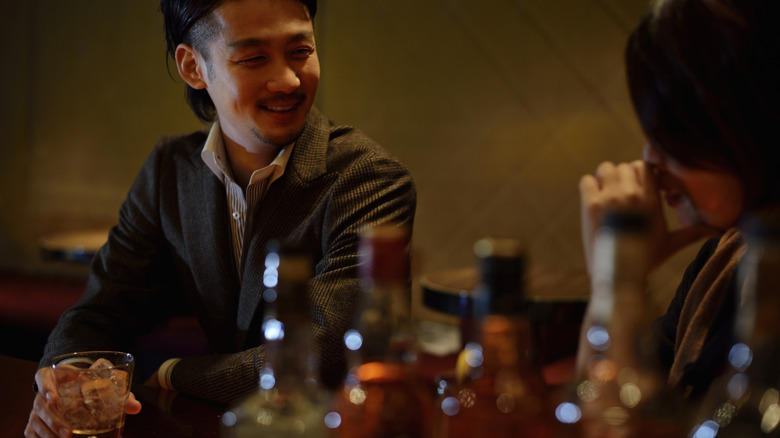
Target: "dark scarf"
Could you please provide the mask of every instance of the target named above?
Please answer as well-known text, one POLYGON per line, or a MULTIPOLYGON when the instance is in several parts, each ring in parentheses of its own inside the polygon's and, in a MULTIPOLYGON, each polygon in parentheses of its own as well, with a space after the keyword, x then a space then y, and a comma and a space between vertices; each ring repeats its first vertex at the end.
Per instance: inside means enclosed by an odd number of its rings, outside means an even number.
POLYGON ((694 281, 683 306, 677 328, 674 362, 669 374, 669 384, 675 387, 679 384, 687 365, 695 362, 699 357, 711 325, 731 279, 736 272, 739 261, 745 252, 745 245, 736 227, 726 231, 722 237, 715 251, 694 281))

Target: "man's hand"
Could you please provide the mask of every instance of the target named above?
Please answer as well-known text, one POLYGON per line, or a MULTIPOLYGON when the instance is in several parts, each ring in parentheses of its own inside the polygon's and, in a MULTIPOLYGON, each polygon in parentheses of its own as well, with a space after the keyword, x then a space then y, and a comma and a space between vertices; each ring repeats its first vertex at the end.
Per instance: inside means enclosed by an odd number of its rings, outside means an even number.
MULTIPOLYGON (((25 431, 25 437, 29 438, 38 437, 57 437, 66 438, 71 436, 71 428, 56 407, 58 396, 53 372, 50 368, 44 367, 36 372, 35 381, 38 389, 25 431)), ((131 391, 128 397, 127 405, 125 410, 127 414, 138 414, 141 409, 141 404, 131 391)))
POLYGON ((158 370, 155 370, 153 374, 144 382, 144 385, 153 388, 161 388, 160 384, 159 383, 158 370))

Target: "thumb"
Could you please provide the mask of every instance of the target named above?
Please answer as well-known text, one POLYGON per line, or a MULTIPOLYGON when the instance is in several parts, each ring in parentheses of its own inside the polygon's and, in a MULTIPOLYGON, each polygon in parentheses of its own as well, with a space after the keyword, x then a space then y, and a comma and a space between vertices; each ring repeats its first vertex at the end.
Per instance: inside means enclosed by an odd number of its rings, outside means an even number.
POLYGON ((125 410, 126 413, 131 415, 138 414, 141 410, 142 405, 135 397, 135 395, 130 391, 128 398, 125 410))

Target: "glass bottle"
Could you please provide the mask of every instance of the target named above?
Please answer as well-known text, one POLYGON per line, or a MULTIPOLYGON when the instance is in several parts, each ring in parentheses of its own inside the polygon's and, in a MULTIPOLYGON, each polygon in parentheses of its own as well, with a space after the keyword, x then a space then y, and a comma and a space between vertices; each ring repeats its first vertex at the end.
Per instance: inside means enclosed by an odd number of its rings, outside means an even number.
POLYGON ((343 386, 335 393, 332 417, 339 421, 333 425, 333 436, 340 438, 365 437, 395 437, 431 437, 431 390, 420 379, 416 371, 415 341, 410 319, 409 246, 409 234, 408 229, 392 224, 372 228, 361 235, 360 246, 360 276, 363 293, 361 306, 354 327, 346 332, 344 339, 348 354, 349 370, 343 386))
POLYGON ((606 215, 595 237, 591 296, 578 357, 579 376, 570 398, 557 406, 555 412, 562 430, 568 430, 570 435, 589 438, 620 437, 685 437, 685 411, 682 397, 667 387, 664 375, 657 366, 658 356, 651 338, 650 323, 646 310, 645 287, 649 266, 649 245, 646 216, 636 211, 613 211, 606 215))
POLYGON ((737 295, 737 309, 735 325, 735 342, 729 352, 727 371, 711 385, 702 405, 704 413, 689 435, 696 438, 713 437, 736 437, 743 438, 780 436, 780 222, 776 215, 751 216, 739 227, 747 248, 738 268, 738 284, 742 286, 737 295))
POLYGON ((542 438, 552 436, 553 421, 548 402, 547 389, 538 366, 534 359, 528 323, 524 311, 525 253, 516 239, 484 238, 475 243, 474 250, 479 266, 481 280, 473 293, 474 320, 478 331, 473 342, 468 343, 461 354, 457 368, 457 382, 453 383, 438 397, 437 437, 526 437, 542 438))
POLYGON ((276 242, 270 242, 265 261, 263 301, 264 299, 264 316, 262 330, 265 341, 265 359, 260 372, 258 392, 228 410, 222 417, 222 435, 229 438, 268 437, 310 437, 315 438, 327 436, 324 420, 329 402, 327 394, 319 382, 316 354, 312 341, 312 331, 308 308, 308 282, 312 275, 313 265, 311 256, 301 249, 281 246, 276 242))

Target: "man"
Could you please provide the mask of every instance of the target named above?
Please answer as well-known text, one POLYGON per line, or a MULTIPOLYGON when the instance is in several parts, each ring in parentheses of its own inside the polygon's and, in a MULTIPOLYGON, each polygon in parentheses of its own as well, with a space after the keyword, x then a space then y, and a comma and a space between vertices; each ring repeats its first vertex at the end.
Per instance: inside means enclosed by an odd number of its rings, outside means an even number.
MULTIPOLYGON (((265 358, 259 332, 266 242, 272 239, 306 245, 316 257, 315 274, 310 283, 315 338, 326 383, 336 385, 343 372, 342 335, 351 322, 360 291, 356 275, 358 232, 367 225, 389 222, 411 227, 416 203, 414 185, 406 168, 357 130, 332 124, 312 106, 320 75, 312 23, 317 1, 287 0, 161 0, 169 51, 188 88, 188 101, 199 118, 214 122, 210 131, 161 139, 143 167, 120 210, 119 222, 96 257, 84 297, 62 317, 45 350, 42 366, 56 354, 85 349, 132 349, 132 341, 181 307, 191 307, 215 355, 167 360, 150 380, 166 388, 215 401, 232 402, 257 388, 258 371, 265 358)), ((44 366, 35 377, 39 389, 26 431, 27 436, 67 436, 67 426, 55 408, 50 374, 44 366)), ((139 412, 140 404, 132 398, 127 412, 139 412)))

